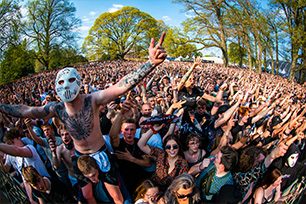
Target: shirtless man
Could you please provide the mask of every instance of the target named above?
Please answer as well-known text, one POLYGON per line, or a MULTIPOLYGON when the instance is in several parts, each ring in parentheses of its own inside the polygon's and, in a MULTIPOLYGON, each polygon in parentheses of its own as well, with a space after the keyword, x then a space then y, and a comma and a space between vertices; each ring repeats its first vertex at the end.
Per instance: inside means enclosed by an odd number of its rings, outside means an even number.
POLYGON ((75 149, 82 154, 90 154, 98 152, 103 147, 105 143, 102 138, 102 134, 100 130, 99 115, 98 109, 100 105, 108 103, 134 87, 148 74, 157 66, 163 62, 167 55, 163 48, 161 47, 165 36, 164 32, 154 48, 154 39, 151 40, 149 51, 149 61, 136 70, 123 77, 118 83, 104 90, 98 91, 91 94, 79 94, 81 83, 81 78, 75 68, 64 68, 58 72, 55 82, 55 88, 58 96, 61 98, 62 102, 55 102, 49 103, 44 106, 36 107, 31 107, 23 105, 0 104, 0 111, 15 117, 32 118, 43 118, 58 117, 63 123, 73 138, 75 149))
MULTIPOLYGON (((111 165, 109 161, 109 156, 106 150, 105 143, 100 129, 99 112, 99 106, 108 103, 133 88, 148 74, 157 66, 163 62, 167 55, 162 46, 165 36, 164 32, 154 48, 154 39, 152 39, 149 48, 149 61, 136 70, 123 77, 118 83, 104 90, 98 91, 91 94, 79 94, 81 86, 81 78, 76 69, 74 68, 64 68, 58 72, 55 82, 55 87, 57 95, 61 98, 61 102, 51 102, 43 106, 37 107, 33 107, 22 105, 0 104, 0 111, 15 117, 30 118, 47 118, 56 117, 60 119, 72 137, 74 144, 76 155, 88 154, 96 160, 102 172, 109 172, 111 168, 111 165)), ((89 203, 95 203, 95 201, 90 201, 92 197, 92 192, 85 193, 86 189, 81 188, 84 194, 89 195, 88 199, 85 197, 89 203)))

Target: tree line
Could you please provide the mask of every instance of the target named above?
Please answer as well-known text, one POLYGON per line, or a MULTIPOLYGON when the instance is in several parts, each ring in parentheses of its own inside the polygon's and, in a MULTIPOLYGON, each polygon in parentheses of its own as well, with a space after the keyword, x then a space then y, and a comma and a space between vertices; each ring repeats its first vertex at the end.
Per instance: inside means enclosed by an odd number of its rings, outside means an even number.
POLYGON ((78 34, 76 30, 81 24, 80 20, 75 15, 76 10, 72 2, 68 0, 28 0, 25 6, 27 11, 25 15, 21 15, 21 3, 17 0, 2 0, 0 7, 0 23, 2 30, 0 34, 0 82, 5 83, 30 73, 37 71, 55 68, 89 60, 104 60, 137 58, 146 58, 148 44, 152 37, 157 38, 162 31, 167 31, 164 46, 169 56, 173 57, 202 56, 201 50, 215 46, 221 50, 225 65, 232 63, 242 66, 246 65, 260 73, 262 70, 266 70, 269 62, 273 73, 279 74, 280 59, 291 63, 289 79, 294 79, 296 73, 300 72, 300 80, 305 81, 306 72, 305 61, 305 54, 306 40, 305 36, 306 26, 305 18, 306 0, 269 0, 265 1, 255 0, 176 0, 172 2, 183 5, 189 16, 180 28, 167 26, 162 20, 157 20, 150 15, 136 8, 127 6, 115 12, 104 12, 96 19, 84 41, 81 49, 77 47, 78 34))

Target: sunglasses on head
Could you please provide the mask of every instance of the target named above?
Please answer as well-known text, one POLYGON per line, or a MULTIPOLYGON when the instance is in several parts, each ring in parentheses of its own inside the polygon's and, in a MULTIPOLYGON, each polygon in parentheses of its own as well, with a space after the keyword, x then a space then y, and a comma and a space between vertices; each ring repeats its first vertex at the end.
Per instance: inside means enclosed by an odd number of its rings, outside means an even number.
POLYGON ((172 145, 166 145, 165 148, 166 150, 170 150, 171 148, 174 149, 178 149, 179 148, 177 144, 173 144, 175 145, 170 146, 172 145))
POLYGON ((177 198, 179 199, 183 199, 191 197, 194 195, 194 192, 192 192, 186 195, 183 195, 177 194, 177 198))

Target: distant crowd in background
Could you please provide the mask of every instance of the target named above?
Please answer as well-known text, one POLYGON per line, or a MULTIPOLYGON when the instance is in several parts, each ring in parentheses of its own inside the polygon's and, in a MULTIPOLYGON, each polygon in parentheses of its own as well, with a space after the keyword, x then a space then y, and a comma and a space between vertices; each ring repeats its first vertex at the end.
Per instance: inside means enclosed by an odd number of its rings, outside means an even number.
MULTIPOLYGON (((43 119, 15 118, 0 112, 0 168, 15 177, 22 183, 31 203, 75 203, 79 202, 120 203, 123 197, 124 203, 148 204, 161 203, 278 203, 297 203, 305 193, 306 155, 305 151, 306 107, 306 86, 292 82, 278 76, 265 73, 258 74, 253 71, 236 67, 224 67, 218 64, 202 63, 198 58, 193 62, 165 62, 160 65, 128 93, 99 108, 99 120, 112 168, 106 174, 103 165, 89 155, 80 155, 74 160, 75 152, 70 133, 57 118, 43 119), (83 188, 88 182, 93 190, 87 191, 83 188), (6 151, 1 151, 2 146, 6 151)), ((57 70, 33 75, 0 87, 0 102, 6 104, 23 104, 31 106, 45 106, 52 102, 60 102, 60 98, 56 95, 54 82, 57 70)), ((110 87, 141 64, 140 62, 124 61, 104 61, 78 65, 77 69, 82 79, 82 85, 80 93, 91 94, 110 87)))

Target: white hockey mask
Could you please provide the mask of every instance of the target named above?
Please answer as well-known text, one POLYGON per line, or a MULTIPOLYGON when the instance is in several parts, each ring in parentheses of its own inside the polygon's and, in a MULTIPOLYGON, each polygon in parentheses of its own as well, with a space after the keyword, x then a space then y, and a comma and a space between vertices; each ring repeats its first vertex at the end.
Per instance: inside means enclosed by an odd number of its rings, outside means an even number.
POLYGON ((298 159, 299 155, 298 153, 294 153, 290 155, 287 160, 288 166, 292 168, 293 167, 294 167, 298 159))
POLYGON ((79 93, 81 86, 81 78, 79 74, 75 68, 71 67, 66 67, 58 72, 56 78, 55 83, 55 87, 57 95, 60 97, 63 102, 70 102, 74 100, 77 96, 79 93))

